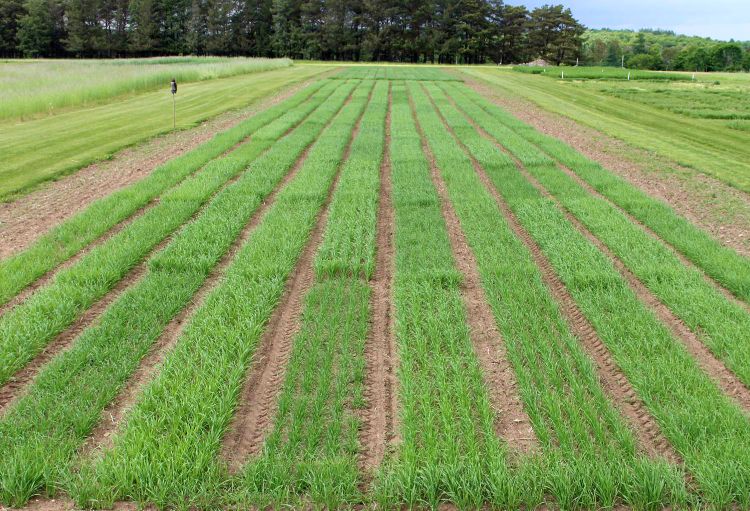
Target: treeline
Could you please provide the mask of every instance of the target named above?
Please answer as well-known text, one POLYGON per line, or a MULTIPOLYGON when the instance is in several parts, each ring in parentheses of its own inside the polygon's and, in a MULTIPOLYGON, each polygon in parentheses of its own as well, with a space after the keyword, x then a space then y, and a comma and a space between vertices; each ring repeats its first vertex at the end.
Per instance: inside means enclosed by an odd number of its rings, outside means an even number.
POLYGON ((750 42, 726 42, 691 36, 677 35, 673 31, 644 29, 639 31, 619 30, 590 30, 586 32, 582 56, 584 62, 589 65, 612 66, 621 66, 623 59, 626 67, 639 69, 701 71, 750 71, 750 42))
POLYGON ((581 53, 584 28, 563 5, 548 5, 531 10, 521 6, 506 5, 500 0, 431 0, 420 2, 399 0, 18 0, 0 0, 0 55, 7 57, 109 57, 175 55, 179 54, 278 57, 302 59, 458 63, 518 63, 540 57, 555 63, 574 63, 581 53))

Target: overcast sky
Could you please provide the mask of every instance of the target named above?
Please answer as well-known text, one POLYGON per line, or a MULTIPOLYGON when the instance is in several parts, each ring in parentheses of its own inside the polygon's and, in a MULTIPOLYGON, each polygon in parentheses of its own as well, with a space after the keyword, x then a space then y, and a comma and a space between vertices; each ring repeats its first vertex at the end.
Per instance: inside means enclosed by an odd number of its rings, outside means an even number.
POLYGON ((681 34, 702 36, 725 40, 750 40, 750 0, 594 0, 549 0, 545 1, 529 0, 505 0, 509 4, 516 5, 523 4, 531 9, 546 4, 562 4, 571 9, 575 17, 585 25, 592 28, 632 29, 647 28, 656 28, 669 29, 681 34))

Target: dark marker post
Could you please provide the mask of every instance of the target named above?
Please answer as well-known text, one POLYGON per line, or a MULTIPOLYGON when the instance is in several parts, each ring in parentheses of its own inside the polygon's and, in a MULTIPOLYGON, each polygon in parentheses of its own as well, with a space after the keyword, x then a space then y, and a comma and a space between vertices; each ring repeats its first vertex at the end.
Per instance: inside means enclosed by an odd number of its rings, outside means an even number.
POLYGON ((176 127, 176 99, 175 99, 177 91, 177 84, 175 79, 173 78, 171 81, 171 91, 173 99, 173 129, 177 128, 176 127))

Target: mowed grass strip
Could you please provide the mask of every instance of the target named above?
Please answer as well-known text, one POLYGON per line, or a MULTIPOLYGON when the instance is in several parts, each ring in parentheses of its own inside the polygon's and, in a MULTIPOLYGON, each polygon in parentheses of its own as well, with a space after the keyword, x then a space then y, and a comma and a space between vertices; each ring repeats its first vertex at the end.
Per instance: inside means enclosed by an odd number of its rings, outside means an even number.
POLYGON ((584 314, 592 324, 625 375, 660 426, 661 430, 681 456, 696 488, 694 505, 725 507, 737 504, 744 508, 750 505, 750 453, 746 447, 750 441, 750 422, 742 410, 723 393, 700 368, 684 347, 637 297, 609 259, 570 224, 554 202, 545 198, 519 172, 511 158, 477 133, 475 129, 460 122, 461 114, 450 115, 467 146, 476 148, 473 153, 520 222, 540 247, 584 314))
POLYGON ((259 457, 250 461, 244 469, 241 484, 246 500, 256 506, 310 503, 334 509, 362 502, 359 487, 362 481, 358 466, 360 420, 357 411, 364 408, 365 344, 369 328, 371 291, 368 282, 374 271, 376 218, 378 205, 379 173, 385 138, 384 126, 388 100, 388 83, 380 80, 375 87, 332 199, 322 244, 315 259, 316 281, 306 296, 299 334, 295 337, 275 423, 259 457))
MULTIPOLYGON (((72 495, 80 505, 109 506, 115 500, 127 498, 160 506, 212 506, 223 501, 222 493, 230 488, 227 467, 218 456, 223 438, 235 409, 246 372, 269 317, 282 296, 286 282, 306 244, 338 169, 352 130, 363 109, 372 86, 372 82, 362 84, 355 90, 351 100, 311 149, 305 162, 292 182, 277 195, 276 200, 229 267, 222 283, 208 296, 185 328, 173 351, 167 355, 160 373, 147 387, 127 417, 124 428, 114 440, 114 445, 91 463, 84 465, 72 495)), ((327 103, 324 108, 335 109, 342 103, 338 100, 327 103)))
MULTIPOLYGON (((464 97, 456 95, 460 107, 496 140, 516 156, 530 174, 595 236, 603 242, 646 287, 695 333, 704 344, 737 375, 746 386, 750 386, 750 312, 742 306, 732 302, 712 285, 707 282, 699 271, 685 266, 675 254, 661 242, 649 235, 608 202, 592 195, 558 167, 553 161, 517 134, 506 127, 482 109, 464 97)), ((433 88, 436 99, 446 111, 453 112, 442 93, 433 88)))
POLYGON ((42 370, 25 394, 4 413, 0 422, 0 500, 18 507, 40 490, 51 493, 61 484, 67 490, 71 482, 68 471, 77 449, 96 424, 104 407, 112 400, 171 318, 184 308, 250 218, 293 165, 298 156, 314 141, 326 123, 342 106, 354 86, 345 82, 296 132, 282 140, 267 153, 253 163, 241 179, 223 191, 195 221, 187 225, 166 248, 149 260, 149 270, 143 280, 126 292, 105 313, 97 325, 85 331, 70 350, 63 352, 42 370))
POLYGON ((750 304, 750 259, 723 245, 717 240, 678 214, 666 204, 652 197, 613 173, 605 169, 598 163, 587 158, 560 140, 542 133, 529 126, 467 87, 447 85, 444 89, 467 109, 481 108, 495 120, 496 129, 506 127, 527 142, 541 149, 550 157, 563 164, 594 189, 642 223, 737 297, 750 304))
POLYGON ((176 185, 212 160, 217 158, 251 135, 256 145, 261 139, 270 144, 274 140, 268 131, 264 134, 257 131, 291 110, 298 107, 312 96, 326 81, 320 81, 312 84, 286 101, 270 108, 215 136, 198 147, 158 167, 146 178, 93 203, 84 210, 45 234, 29 248, 0 262, 0 304, 4 304, 28 285, 72 256, 116 225, 132 215, 168 189, 176 185))
MULTIPOLYGON (((75 171, 89 164, 109 157, 121 149, 173 130, 172 100, 166 81, 161 90, 139 94, 131 98, 117 99, 103 105, 75 109, 61 114, 20 123, 9 121, 0 123, 0 152, 4 155, 0 165, 0 201, 29 190, 41 183, 75 171)), ((191 83, 180 86, 176 101, 177 129, 186 129, 229 110, 245 108, 284 87, 312 78, 330 69, 322 66, 292 66, 285 69, 191 83)))
MULTIPOLYGON (((188 220, 219 190, 231 179, 247 169, 249 164, 290 128, 297 125, 330 96, 337 83, 331 82, 316 93, 312 102, 301 105, 265 127, 265 134, 238 149, 229 155, 209 164, 200 172, 162 196, 158 204, 107 241, 93 249, 71 267, 61 270, 48 285, 40 289, 26 300, 0 317, 0 384, 4 383, 68 326, 85 310, 106 293, 158 244, 188 220)), ((308 119, 299 128, 304 135, 315 120, 308 119)))
POLYGON ((395 274, 393 288, 395 307, 395 327, 400 365, 398 369, 400 410, 398 442, 386 457, 375 478, 373 499, 385 507, 401 505, 435 507, 442 502, 452 502, 461 508, 478 508, 495 496, 499 502, 519 502, 507 493, 514 476, 506 463, 505 449, 494 435, 494 416, 469 333, 460 286, 463 278, 456 268, 441 208, 441 203, 430 176, 430 167, 422 149, 422 142, 411 112, 404 84, 396 81, 392 89, 391 140, 390 152, 395 216, 395 274))
MULTIPOLYGON (((528 250, 509 227, 491 194, 485 189, 463 149, 446 129, 420 85, 410 82, 409 87, 418 117, 470 246, 475 255, 485 293, 507 347, 508 355, 518 377, 521 396, 543 448, 537 459, 526 460, 527 479, 523 493, 523 502, 531 506, 539 504, 543 496, 551 496, 561 508, 610 507, 622 502, 638 507, 679 503, 685 497, 681 472, 663 460, 651 460, 641 453, 632 432, 603 392, 596 369, 571 331, 545 284, 528 250)), ((478 149, 475 138, 462 126, 456 126, 457 137, 471 148, 478 149)), ((518 502, 504 502, 517 507, 518 502)))

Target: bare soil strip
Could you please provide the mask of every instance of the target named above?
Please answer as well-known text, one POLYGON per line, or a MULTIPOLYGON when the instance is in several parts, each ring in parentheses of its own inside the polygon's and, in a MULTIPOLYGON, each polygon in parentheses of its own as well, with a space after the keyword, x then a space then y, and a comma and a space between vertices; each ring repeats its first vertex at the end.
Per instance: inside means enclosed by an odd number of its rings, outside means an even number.
POLYGON ((410 98, 413 116, 422 141, 422 146, 430 165, 431 176, 441 201, 441 207, 454 257, 458 270, 463 274, 462 295, 466 309, 472 343, 481 367, 495 415, 495 432, 508 443, 510 447, 526 454, 538 448, 538 442, 520 397, 515 373, 508 359, 506 349, 483 289, 476 259, 468 244, 434 157, 417 117, 413 102, 410 98))
MULTIPOLYGON (((640 399, 587 318, 582 313, 547 258, 530 235, 522 226, 502 196, 497 190, 483 168, 458 138, 438 111, 445 127, 456 139, 470 159, 481 181, 494 198, 506 220, 516 236, 524 243, 541 271, 543 280, 558 304, 571 329, 595 364, 600 381, 604 390, 630 424, 639 442, 641 449, 651 457, 662 457, 673 464, 682 464, 682 459, 663 435, 658 424, 640 399)), ((482 136, 488 136, 470 118, 469 120, 482 136)))
POLYGON ((390 133, 392 96, 389 89, 389 103, 386 117, 384 153, 380 173, 379 207, 376 231, 376 265, 372 283, 371 326, 365 349, 366 366, 365 391, 366 407, 362 414, 363 424, 360 432, 361 454, 360 465, 364 473, 373 472, 383 459, 388 445, 393 442, 396 429, 397 409, 396 347, 394 322, 395 316, 392 293, 395 258, 394 236, 395 222, 392 198, 390 151, 391 137, 390 133))
POLYGON ((615 254, 553 196, 524 168, 523 164, 466 115, 467 120, 474 126, 481 135, 491 142, 500 150, 511 157, 522 175, 543 195, 555 203, 571 224, 604 254, 610 259, 615 267, 626 280, 639 299, 653 310, 662 323, 667 326, 675 337, 681 341, 705 373, 709 375, 720 388, 746 411, 750 413, 750 389, 743 384, 735 374, 724 365, 698 338, 694 332, 663 303, 628 269, 619 257, 615 254))
MULTIPOLYGON (((274 421, 278 399, 283 383, 294 339, 301 327, 301 316, 304 298, 314 282, 314 258, 322 240, 332 196, 337 186, 341 169, 348 158, 352 142, 359 129, 360 116, 318 217, 316 224, 291 276, 287 280, 285 292, 271 317, 252 360, 248 375, 242 389, 235 414, 224 439, 221 455, 228 463, 230 471, 237 472, 248 457, 257 454, 262 446, 266 434, 274 421)), ((350 95, 343 108, 350 103, 350 95)))
POLYGON ((686 266, 697 271, 703 278, 708 283, 725 296, 729 301, 742 307, 750 312, 750 304, 739 299, 728 290, 688 259, 667 241, 662 238, 655 232, 625 210, 600 193, 592 187, 569 168, 556 161, 558 168, 575 181, 591 195, 606 202, 625 216, 628 220, 642 229, 646 234, 659 241, 663 244, 686 266))
POLYGON ((286 89, 281 93, 238 112, 228 112, 203 123, 198 127, 161 136, 134 148, 125 149, 109 160, 92 164, 12 202, 0 204, 0 258, 6 258, 28 247, 46 232, 83 209, 93 202, 137 181, 147 176, 158 166, 193 149, 219 132, 229 129, 251 116, 288 98, 314 81, 323 78, 324 74, 286 89))
POLYGON ((111 447, 114 435, 120 429, 122 421, 128 411, 135 403, 142 389, 157 373, 167 355, 175 345, 193 314, 201 307, 205 299, 218 284, 240 249, 248 240, 267 212, 274 203, 277 195, 298 173, 307 158, 311 146, 308 146, 290 171, 268 196, 235 240, 228 251, 214 268, 191 300, 190 304, 171 320, 142 361, 139 367, 130 378, 118 396, 103 412, 100 421, 82 448, 82 454, 85 455, 95 449, 106 449, 111 447))

